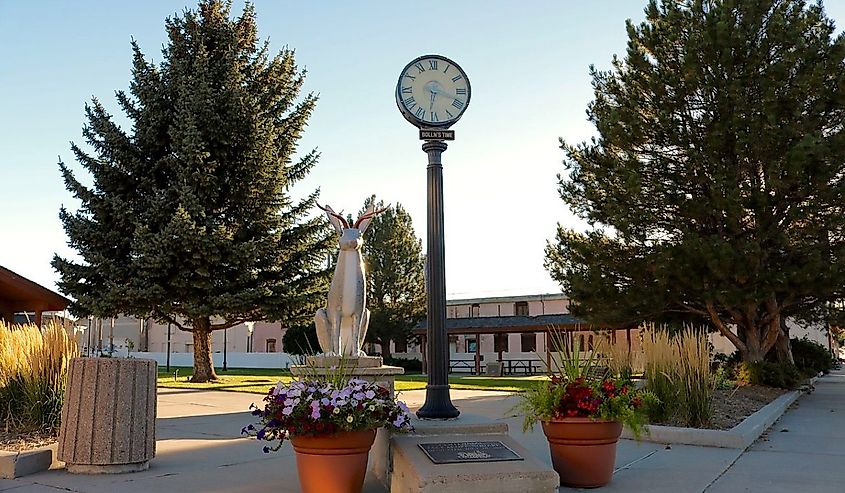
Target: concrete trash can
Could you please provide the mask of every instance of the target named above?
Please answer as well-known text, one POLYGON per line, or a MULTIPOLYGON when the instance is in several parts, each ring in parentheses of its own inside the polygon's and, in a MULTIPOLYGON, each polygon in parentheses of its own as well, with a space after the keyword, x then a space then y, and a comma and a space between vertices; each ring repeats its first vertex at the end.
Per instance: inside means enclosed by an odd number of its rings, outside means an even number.
POLYGON ((66 462, 68 473, 103 474, 133 472, 147 469, 150 461, 155 455, 156 382, 157 374, 157 363, 152 360, 128 358, 73 358, 70 365, 58 442, 57 459, 66 462))

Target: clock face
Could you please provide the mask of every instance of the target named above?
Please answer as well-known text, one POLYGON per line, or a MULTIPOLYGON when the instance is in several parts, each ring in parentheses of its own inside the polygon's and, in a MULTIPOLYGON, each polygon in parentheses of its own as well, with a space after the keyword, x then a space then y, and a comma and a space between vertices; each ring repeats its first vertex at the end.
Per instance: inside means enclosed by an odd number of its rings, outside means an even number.
POLYGON ((413 60, 403 70, 399 78, 396 91, 396 100, 402 114, 413 124, 422 128, 448 128, 459 119, 469 104, 471 92, 469 80, 461 68, 451 60, 439 55, 426 55, 413 60))

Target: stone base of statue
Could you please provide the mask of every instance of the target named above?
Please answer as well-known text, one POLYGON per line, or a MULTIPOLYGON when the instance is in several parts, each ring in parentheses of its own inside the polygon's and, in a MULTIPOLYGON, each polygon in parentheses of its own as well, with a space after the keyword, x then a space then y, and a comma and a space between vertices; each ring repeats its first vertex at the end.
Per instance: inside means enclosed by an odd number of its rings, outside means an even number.
MULTIPOLYGON (((292 366, 290 370, 293 375, 300 378, 306 378, 312 376, 317 378, 332 375, 341 374, 375 383, 389 390, 392 397, 394 393, 394 383, 396 375, 404 375, 404 369, 400 367, 384 365, 381 357, 371 356, 352 357, 348 356, 341 357, 317 355, 306 357, 305 365, 292 366)), ((367 476, 372 476, 387 487, 389 482, 390 433, 383 429, 379 429, 374 444, 370 451, 367 476)))

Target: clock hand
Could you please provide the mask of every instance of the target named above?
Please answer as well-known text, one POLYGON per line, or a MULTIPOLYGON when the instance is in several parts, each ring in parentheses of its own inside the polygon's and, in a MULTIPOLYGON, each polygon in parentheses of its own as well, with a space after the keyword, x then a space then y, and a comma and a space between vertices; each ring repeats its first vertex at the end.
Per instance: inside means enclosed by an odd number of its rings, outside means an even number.
POLYGON ((457 96, 446 91, 440 84, 435 81, 431 83, 430 91, 448 98, 457 99, 457 96))

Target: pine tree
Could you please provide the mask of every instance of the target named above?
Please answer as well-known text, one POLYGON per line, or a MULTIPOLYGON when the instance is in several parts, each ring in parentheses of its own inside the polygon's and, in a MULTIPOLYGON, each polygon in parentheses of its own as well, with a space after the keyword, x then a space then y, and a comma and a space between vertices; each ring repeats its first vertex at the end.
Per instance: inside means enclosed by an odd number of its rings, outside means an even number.
POLYGON ((591 70, 595 96, 587 115, 599 133, 592 141, 574 145, 561 142, 569 175, 560 179, 560 197, 595 228, 583 233, 559 227, 557 241, 547 245, 547 267, 576 303, 575 312, 594 321, 624 324, 674 315, 699 317, 708 321, 736 346, 745 360, 760 361, 775 347, 781 360, 789 360, 788 337, 781 328, 781 318, 812 311, 841 296, 845 266, 845 215, 841 214, 845 196, 845 35, 838 35, 821 7, 798 0, 665 0, 649 2, 646 21, 637 26, 627 23, 628 45, 625 59, 614 58, 611 71, 591 70))
POLYGON ((129 92, 117 91, 117 102, 132 124, 130 132, 120 127, 97 99, 86 107, 87 123, 82 132, 93 154, 72 143, 74 157, 93 176, 93 186, 84 186, 66 164, 59 163, 67 187, 82 204, 74 213, 61 209, 60 216, 71 244, 83 261, 54 257, 53 265, 60 275, 60 289, 75 298, 74 311, 99 316, 130 314, 174 323, 180 329, 194 333, 194 382, 216 379, 211 356, 211 332, 252 320, 279 320, 293 325, 309 319, 326 294, 328 273, 322 264, 331 242, 323 219, 306 219, 315 206, 316 191, 295 202, 289 191, 318 162, 316 150, 295 158, 297 143, 317 102, 313 93, 299 98, 305 73, 296 67, 293 51, 286 49, 272 56, 267 41, 259 42, 254 8, 248 3, 240 17, 231 19, 229 1, 203 0, 196 11, 188 10, 165 21, 168 38, 160 65, 147 60, 133 39, 133 68, 129 92))
MULTIPOLYGON (((425 317, 425 302, 424 259, 421 240, 416 237, 410 216, 398 202, 395 206, 388 206, 385 211, 374 218, 368 230, 362 249, 367 277, 367 306, 371 313, 367 337, 368 342, 380 344, 383 356, 390 357, 390 341, 407 341, 414 326, 425 317)), ((366 200, 361 213, 374 202, 378 210, 386 207, 373 196, 366 200)))

